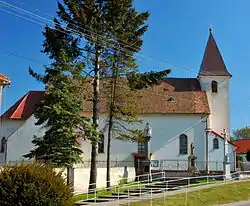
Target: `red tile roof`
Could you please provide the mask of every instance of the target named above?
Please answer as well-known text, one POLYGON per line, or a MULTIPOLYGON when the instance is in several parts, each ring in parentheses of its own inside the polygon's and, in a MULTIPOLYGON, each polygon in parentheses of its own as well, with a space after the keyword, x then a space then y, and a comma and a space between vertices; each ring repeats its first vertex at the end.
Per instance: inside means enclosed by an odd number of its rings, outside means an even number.
POLYGON ((2 115, 1 114, 1 118, 6 119, 22 119, 26 120, 27 119, 34 113, 35 105, 37 105, 44 97, 44 91, 31 91, 26 94, 20 99, 12 106, 2 115))
POLYGON ((250 150, 250 139, 244 139, 242 140, 235 140, 234 145, 235 143, 238 147, 238 149, 236 151, 237 154, 243 154, 247 153, 248 150, 250 150))
MULTIPOLYGON (((197 79, 189 78, 167 78, 159 85, 141 91, 141 97, 138 101, 138 105, 140 105, 141 113, 146 114, 172 113, 173 114, 208 114, 210 112, 206 94, 205 92, 201 90, 199 82, 197 79), (169 101, 170 97, 174 101, 169 101)), ((27 119, 34 113, 35 107, 44 97, 44 91, 30 91, 19 100, 11 107, 1 116, 2 118, 13 119, 27 119)), ((100 90, 101 98, 100 111, 105 113, 107 109, 107 98, 103 89, 102 85, 104 80, 100 84, 100 90)), ((84 102, 84 107, 85 111, 90 112, 92 111, 92 98, 88 98, 84 102)))
POLYGON ((231 74, 228 71, 226 67, 223 59, 217 45, 215 40, 212 34, 211 29, 209 37, 205 51, 201 65, 200 69, 199 76, 230 76, 231 78, 231 74))
MULTIPOLYGON (((137 102, 140 108, 140 112, 143 114, 165 114, 169 113, 174 114, 209 114, 210 112, 207 96, 205 91, 201 91, 201 88, 198 80, 194 78, 165 78, 161 84, 140 91, 141 98, 137 102), (171 98, 174 101, 170 101, 171 98)), ((104 86, 101 86, 106 83, 104 80, 100 83, 100 93, 102 101, 100 103, 100 112, 105 113, 107 109, 107 98, 106 96, 107 92, 103 91, 104 86)), ((85 111, 91 111, 92 107, 92 100, 91 95, 84 103, 84 107, 85 111)), ((122 84, 126 84, 126 79, 122 79, 122 84)))

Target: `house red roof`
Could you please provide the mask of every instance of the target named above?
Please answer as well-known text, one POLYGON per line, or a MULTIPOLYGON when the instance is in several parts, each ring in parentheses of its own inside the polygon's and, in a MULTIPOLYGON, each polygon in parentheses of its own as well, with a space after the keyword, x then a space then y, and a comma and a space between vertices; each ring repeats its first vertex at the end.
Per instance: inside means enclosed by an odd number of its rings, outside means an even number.
POLYGON ((250 150, 250 139, 244 139, 240 140, 237 140, 233 143, 236 144, 238 147, 236 151, 237 154, 243 154, 247 153, 248 150, 250 150))
POLYGON ((210 33, 209 37, 205 51, 201 65, 200 69, 199 76, 230 76, 231 78, 231 74, 228 71, 226 67, 223 59, 215 40, 212 34, 212 30, 210 28, 210 33))
POLYGON ((44 97, 44 91, 31 91, 26 94, 20 99, 12 106, 2 115, 1 116, 2 119, 21 119, 25 120, 27 119, 34 113, 35 107, 44 97))

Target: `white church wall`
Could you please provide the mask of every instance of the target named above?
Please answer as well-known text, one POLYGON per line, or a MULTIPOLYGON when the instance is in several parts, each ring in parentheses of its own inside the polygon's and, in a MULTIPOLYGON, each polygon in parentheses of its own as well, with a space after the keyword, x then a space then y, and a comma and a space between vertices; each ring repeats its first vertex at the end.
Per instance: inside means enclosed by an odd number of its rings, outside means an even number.
MULTIPOLYGON (((161 169, 170 170, 183 170, 187 169, 187 159, 190 152, 190 145, 193 141, 195 148, 195 155, 198 157, 197 162, 197 166, 199 170, 205 170, 205 131, 204 133, 205 122, 201 120, 205 117, 197 115, 164 115, 145 115, 141 117, 144 123, 132 126, 135 128, 143 129, 146 123, 149 122, 153 131, 153 135, 150 146, 150 152, 153 153, 152 158, 154 160, 161 160, 162 164, 151 168, 156 171, 161 165, 161 169), (182 133, 188 135, 188 155, 179 155, 179 137, 182 133)), ((8 142, 7 159, 9 161, 21 161, 23 155, 28 153, 33 147, 32 143, 33 135, 41 136, 44 131, 38 127, 34 125, 35 120, 33 116, 32 116, 12 135, 8 142)), ((134 159, 132 153, 137 153, 137 143, 126 142, 112 139, 111 154, 112 167, 117 167, 124 168, 125 166, 134 168, 134 159)), ((223 145, 223 141, 219 137, 220 146, 220 150, 213 150, 212 145, 213 138, 209 136, 209 152, 210 170, 221 170, 223 167, 223 145)), ((83 160, 86 164, 90 164, 91 145, 88 141, 82 143, 83 155, 83 160)), ((107 137, 105 134, 105 152, 98 155, 98 161, 105 163, 107 151, 106 152, 107 141, 107 137)), ((234 157, 232 152, 234 148, 230 146, 229 148, 230 156, 230 161, 234 162, 234 157)), ((105 119, 103 115, 100 120, 100 128, 104 127, 105 119)), ((234 167, 232 164, 231 166, 232 170, 234 167)))
POLYGON ((229 93, 230 83, 228 77, 200 77, 200 82, 202 90, 207 91, 207 95, 210 107, 211 114, 209 118, 209 127, 211 128, 218 133, 222 133, 225 128, 227 130, 225 131, 230 131, 230 97, 229 93), (214 79, 218 84, 218 92, 216 93, 212 93, 211 87, 211 83, 214 79))
POLYGON ((5 137, 7 138, 14 133, 17 129, 21 127, 25 122, 24 120, 7 119, 3 119, 5 120, 2 120, 0 127, 1 131, 0 130, 1 137, 5 137))
MULTIPOLYGON (((214 171, 223 171, 224 153, 224 141, 222 138, 216 137, 213 133, 209 133, 209 140, 208 144, 209 152, 209 170, 214 171), (217 138, 219 142, 219 149, 214 149, 213 146, 213 142, 214 138, 217 138)), ((235 169, 235 156, 234 152, 236 148, 233 145, 229 144, 228 143, 228 147, 229 159, 230 163, 231 171, 234 171, 235 169)))
POLYGON ((145 121, 149 121, 153 131, 153 135, 152 140, 150 146, 152 154, 152 160, 160 160, 160 165, 151 168, 154 170, 183 170, 187 169, 187 160, 190 153, 190 146, 193 141, 194 144, 195 152, 199 160, 204 160, 204 137, 205 133, 204 130, 206 122, 202 121, 203 117, 198 115, 165 115, 149 116, 151 115, 142 117, 145 121), (188 139, 188 154, 184 155, 180 154, 179 142, 179 138, 181 134, 187 135, 188 139))
MULTIPOLYGON (((17 131, 19 127, 20 128, 23 125, 25 121, 23 120, 11 120, 7 119, 9 120, 2 120, 1 124, 0 125, 0 147, 1 145, 1 140, 4 136, 7 139, 17 131)), ((0 163, 3 163, 5 160, 5 153, 0 153, 0 163)))
POLYGON ((33 115, 29 118, 29 119, 25 121, 25 123, 16 130, 10 137, 7 142, 7 162, 17 161, 24 160, 23 155, 27 154, 30 150, 34 148, 33 144, 32 143, 33 137, 34 135, 38 136, 38 137, 43 135, 45 131, 44 129, 40 127, 35 125, 35 119, 33 115))

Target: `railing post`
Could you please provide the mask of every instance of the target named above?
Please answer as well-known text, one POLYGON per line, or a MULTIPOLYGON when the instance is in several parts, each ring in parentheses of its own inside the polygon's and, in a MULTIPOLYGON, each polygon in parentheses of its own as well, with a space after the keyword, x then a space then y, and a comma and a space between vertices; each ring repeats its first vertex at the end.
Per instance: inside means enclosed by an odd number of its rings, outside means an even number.
POLYGON ((185 196, 186 200, 186 204, 185 205, 187 206, 188 204, 188 187, 186 187, 186 198, 185 196))
POLYGON ((141 185, 140 183, 139 191, 140 193, 139 192, 140 199, 141 201, 141 185))
POLYGON ((120 187, 118 185, 118 201, 119 199, 120 187))
POLYGON ((152 204, 152 187, 151 190, 151 199, 150 197, 151 201, 151 206, 152 204))
POLYGON ((128 198, 130 198, 130 191, 128 187, 128 198))
POLYGON ((209 177, 207 173, 207 179, 206 177, 207 181, 207 184, 206 184, 208 188, 209 181, 209 177))
POLYGON ((97 203, 96 200, 97 196, 97 192, 95 187, 94 191, 95 195, 95 205, 97 203))

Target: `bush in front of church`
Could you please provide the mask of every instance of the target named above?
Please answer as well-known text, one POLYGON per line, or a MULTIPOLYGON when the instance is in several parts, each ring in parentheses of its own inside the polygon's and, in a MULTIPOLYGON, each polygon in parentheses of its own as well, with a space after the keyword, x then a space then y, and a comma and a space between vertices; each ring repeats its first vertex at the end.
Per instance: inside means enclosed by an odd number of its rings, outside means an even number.
POLYGON ((1 169, 0 174, 0 205, 3 206, 25 205, 42 206, 53 206, 57 205, 64 206, 72 206, 73 204, 72 195, 73 197, 73 192, 70 186, 66 185, 65 181, 61 173, 57 173, 53 168, 43 165, 37 164, 21 164, 23 165, 10 166, 6 166, 1 169))

